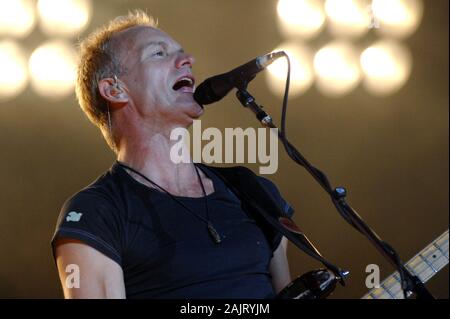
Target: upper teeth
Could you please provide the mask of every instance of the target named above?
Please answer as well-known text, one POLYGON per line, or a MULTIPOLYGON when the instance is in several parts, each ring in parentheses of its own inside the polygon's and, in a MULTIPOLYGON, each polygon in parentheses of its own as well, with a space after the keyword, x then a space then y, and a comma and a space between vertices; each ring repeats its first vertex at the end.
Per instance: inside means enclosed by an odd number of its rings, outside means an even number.
POLYGON ((193 80, 187 77, 183 77, 183 78, 179 80, 181 81, 187 81, 192 85, 193 84, 193 80))

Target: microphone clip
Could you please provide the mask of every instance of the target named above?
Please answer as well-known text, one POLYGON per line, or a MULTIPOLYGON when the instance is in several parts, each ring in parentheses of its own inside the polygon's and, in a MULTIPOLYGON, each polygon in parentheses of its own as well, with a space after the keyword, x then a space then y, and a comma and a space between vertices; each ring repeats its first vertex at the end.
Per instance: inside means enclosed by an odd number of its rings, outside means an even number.
POLYGON ((244 107, 248 107, 255 114, 257 119, 261 122, 264 127, 275 128, 275 126, 273 123, 272 117, 269 115, 263 110, 262 111, 263 106, 257 104, 254 97, 245 89, 238 89, 236 93, 237 98, 244 107))

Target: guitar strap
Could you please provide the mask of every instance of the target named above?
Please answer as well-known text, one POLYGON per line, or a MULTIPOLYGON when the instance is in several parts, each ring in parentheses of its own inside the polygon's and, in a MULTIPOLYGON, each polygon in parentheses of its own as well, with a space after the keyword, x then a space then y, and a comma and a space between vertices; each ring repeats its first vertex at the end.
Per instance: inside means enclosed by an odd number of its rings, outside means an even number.
POLYGON ((228 187, 241 201, 243 209, 253 217, 258 222, 274 233, 279 232, 305 253, 322 263, 326 268, 333 272, 336 277, 340 278, 342 283, 345 276, 340 268, 331 263, 324 258, 290 217, 286 215, 273 196, 264 186, 260 181, 255 173, 249 169, 241 166, 228 168, 222 167, 215 167, 199 164, 213 171, 216 175, 220 177, 228 187))

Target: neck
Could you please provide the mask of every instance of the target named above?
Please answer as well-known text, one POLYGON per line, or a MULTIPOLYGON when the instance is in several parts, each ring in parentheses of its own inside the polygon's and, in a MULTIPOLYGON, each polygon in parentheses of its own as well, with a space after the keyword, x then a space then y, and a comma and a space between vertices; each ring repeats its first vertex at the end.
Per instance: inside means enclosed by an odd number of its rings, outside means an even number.
MULTIPOLYGON (((166 134, 159 133, 135 134, 127 134, 120 142, 120 148, 117 159, 124 164, 136 170, 172 194, 180 196, 198 197, 203 196, 203 194, 194 165, 191 160, 187 163, 174 163, 170 156, 171 149, 177 142, 170 139, 170 133, 166 134)), ((212 192, 212 183, 200 170, 200 175, 204 184, 207 194, 212 192)), ((138 181, 148 186, 154 187, 138 175, 127 170, 130 175, 138 181)))

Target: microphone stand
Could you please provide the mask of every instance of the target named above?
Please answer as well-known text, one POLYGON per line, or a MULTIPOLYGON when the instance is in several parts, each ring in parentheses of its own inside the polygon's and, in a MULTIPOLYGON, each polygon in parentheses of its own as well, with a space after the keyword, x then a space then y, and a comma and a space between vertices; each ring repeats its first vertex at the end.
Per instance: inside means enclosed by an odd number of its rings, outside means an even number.
POLYGON ((287 139, 284 134, 273 122, 271 116, 264 111, 262 106, 257 104, 254 97, 248 92, 245 85, 239 85, 236 95, 241 104, 245 107, 249 108, 256 116, 263 126, 270 128, 276 128, 278 131, 278 138, 282 141, 286 151, 291 159, 298 164, 304 167, 329 195, 334 205, 339 213, 348 223, 365 236, 380 253, 398 270, 401 280, 401 286, 404 292, 405 299, 412 297, 413 295, 418 299, 435 299, 416 275, 411 274, 401 261, 397 253, 389 244, 385 242, 369 227, 352 207, 346 202, 347 190, 343 187, 337 187, 333 189, 325 174, 308 162, 292 144, 287 139))

